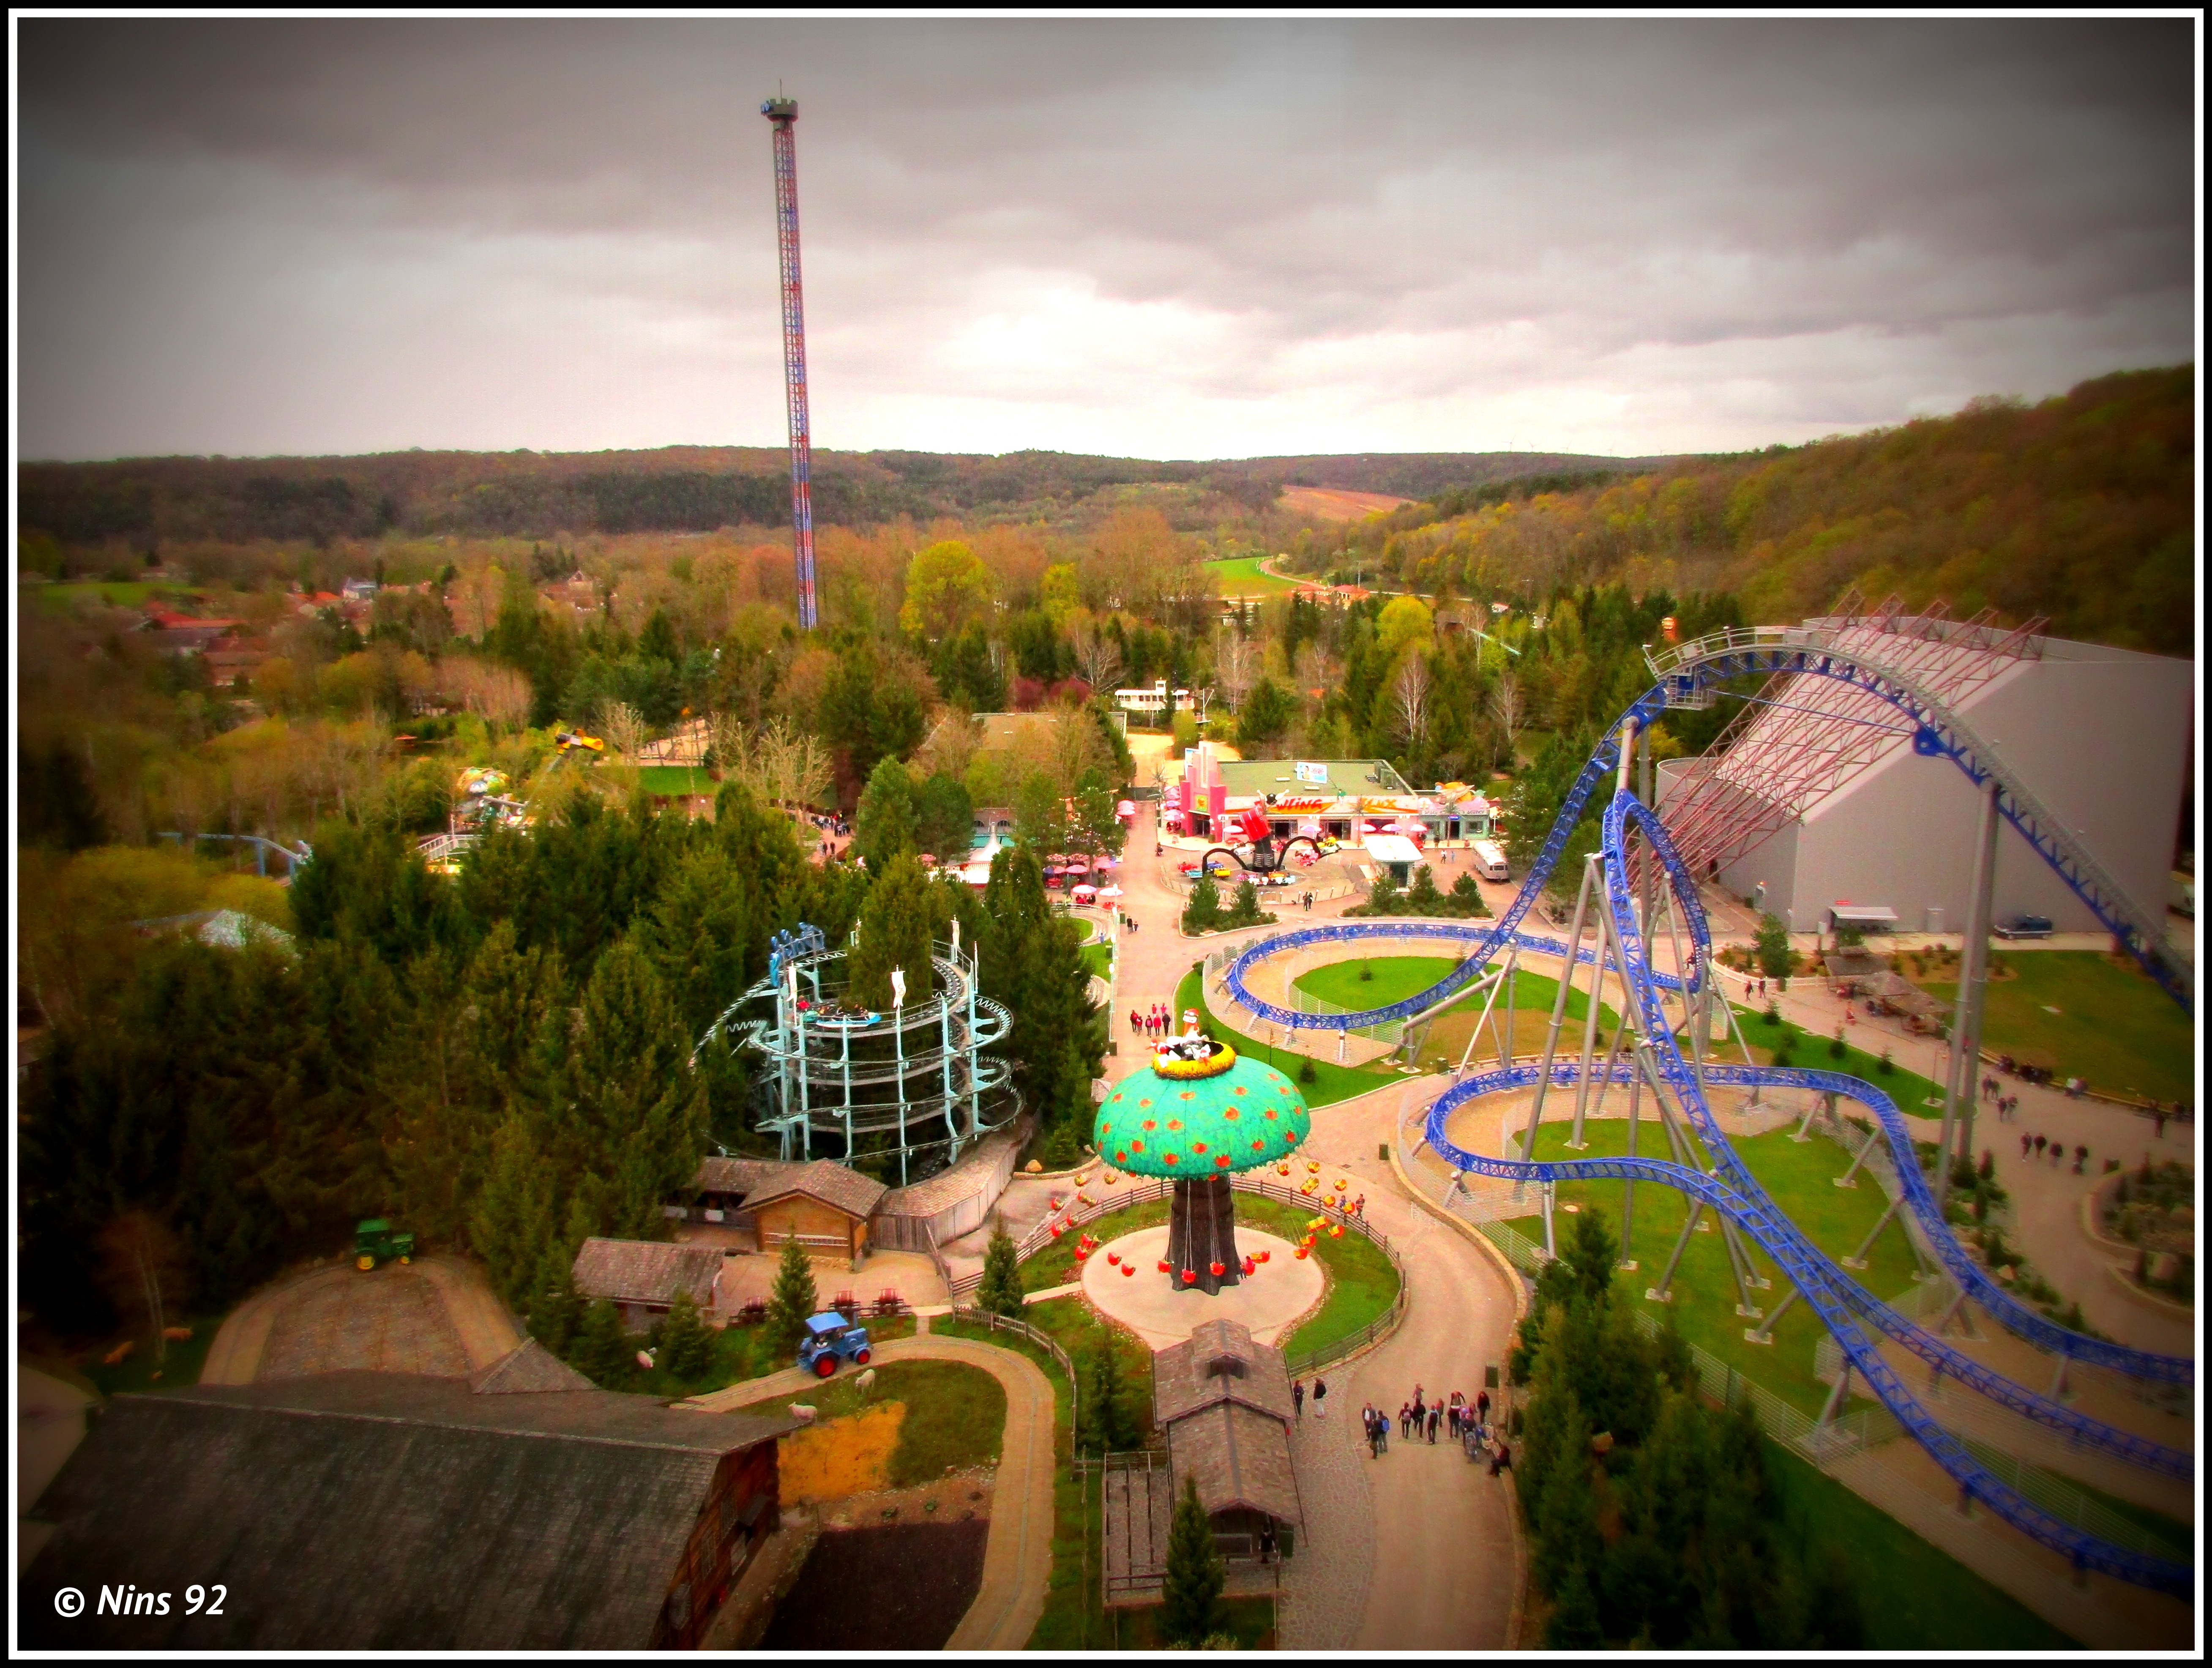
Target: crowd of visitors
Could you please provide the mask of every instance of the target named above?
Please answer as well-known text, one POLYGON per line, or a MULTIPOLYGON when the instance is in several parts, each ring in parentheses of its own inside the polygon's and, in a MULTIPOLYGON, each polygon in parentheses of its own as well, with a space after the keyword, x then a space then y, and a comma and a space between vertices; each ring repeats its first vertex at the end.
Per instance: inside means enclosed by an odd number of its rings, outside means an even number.
MULTIPOLYGON (((1491 1476, 1511 1468, 1511 1452, 1501 1424, 1492 1421, 1492 1397, 1484 1389, 1471 1401, 1456 1390, 1446 1398, 1430 1398, 1424 1385, 1417 1385, 1410 1399, 1401 1405, 1395 1420, 1400 1440, 1437 1445, 1441 1435, 1462 1448, 1468 1460, 1487 1464, 1491 1476)), ((1362 1439, 1373 1458, 1380 1459, 1388 1451, 1394 1421, 1390 1413, 1368 1402, 1361 1410, 1362 1439)), ((1304 1380, 1297 1380, 1292 1385, 1293 1403, 1301 1419, 1307 1392, 1304 1380)), ((1317 1377, 1314 1392, 1317 1417, 1325 1387, 1317 1377)))

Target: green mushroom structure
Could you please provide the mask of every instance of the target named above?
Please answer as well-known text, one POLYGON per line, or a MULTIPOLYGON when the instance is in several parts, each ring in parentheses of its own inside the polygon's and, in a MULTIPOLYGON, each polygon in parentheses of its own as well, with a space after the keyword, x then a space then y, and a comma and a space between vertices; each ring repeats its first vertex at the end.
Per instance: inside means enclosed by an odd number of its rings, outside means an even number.
POLYGON ((1237 1172, 1285 1159, 1310 1133, 1310 1116, 1294 1085, 1283 1074, 1212 1039, 1185 1038, 1162 1047, 1152 1065, 1124 1080, 1101 1105, 1095 1124, 1094 1146, 1101 1159, 1127 1172, 1164 1178, 1174 1183, 1167 1258, 1169 1280, 1177 1288, 1215 1292, 1242 1279, 1241 1260, 1234 1241, 1231 1177, 1237 1172))

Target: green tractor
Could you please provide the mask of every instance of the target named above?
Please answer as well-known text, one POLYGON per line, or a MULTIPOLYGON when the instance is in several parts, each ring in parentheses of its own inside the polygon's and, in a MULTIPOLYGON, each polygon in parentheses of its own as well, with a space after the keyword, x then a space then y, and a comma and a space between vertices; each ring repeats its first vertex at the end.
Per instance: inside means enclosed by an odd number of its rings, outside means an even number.
POLYGON ((416 1236, 410 1232, 396 1232, 388 1221, 375 1218, 360 1222, 356 1231, 356 1267, 362 1271, 374 1270, 380 1263, 395 1259, 404 1265, 411 1263, 416 1246, 416 1236))

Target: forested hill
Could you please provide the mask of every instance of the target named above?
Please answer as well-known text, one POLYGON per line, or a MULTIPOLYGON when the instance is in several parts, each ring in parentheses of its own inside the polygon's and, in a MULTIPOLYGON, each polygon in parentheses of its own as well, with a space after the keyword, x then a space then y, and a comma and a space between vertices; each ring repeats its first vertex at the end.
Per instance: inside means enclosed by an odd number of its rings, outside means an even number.
POLYGON ((2045 615, 2057 635, 2170 654, 2194 654, 2197 609, 2194 580, 2194 369, 2185 366, 2101 377, 2038 405, 1982 399, 1954 417, 1759 454, 1679 460, 1656 470, 1583 483, 1565 479, 1447 494, 1362 525, 1350 533, 1366 561, 1421 592, 1543 595, 1559 587, 1620 581, 1634 590, 1734 590, 1753 621, 1788 621, 1824 611, 1855 586, 1871 604, 1896 593, 1911 607, 1944 598, 1960 617, 1991 606, 2009 623, 2045 615))
MULTIPOLYGON (((484 536, 708 531, 730 526, 780 527, 788 519, 788 460, 782 448, 682 447, 578 454, 411 452, 349 458, 183 458, 19 465, 21 529, 82 547, 118 539, 151 545, 177 539, 319 539, 369 537, 390 530, 484 536)), ((905 452, 815 454, 816 521, 860 527, 909 517, 1055 514, 1110 488, 1142 484, 1181 487, 1192 526, 1266 509, 1285 484, 1418 496, 1550 472, 1627 471, 1662 461, 1523 453, 1305 456, 1211 462, 1145 460, 1033 451, 991 456, 905 452)))

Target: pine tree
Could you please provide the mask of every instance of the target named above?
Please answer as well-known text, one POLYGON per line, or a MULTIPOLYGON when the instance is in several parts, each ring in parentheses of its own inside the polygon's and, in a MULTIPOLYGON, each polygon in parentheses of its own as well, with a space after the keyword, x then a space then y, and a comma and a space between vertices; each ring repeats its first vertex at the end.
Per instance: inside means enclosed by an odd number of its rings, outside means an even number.
POLYGON ((806 1320, 818 1311, 817 1295, 811 1263, 803 1247, 795 1237, 786 1239, 773 1283, 767 1319, 768 1332, 786 1352, 795 1348, 805 1332, 806 1320))
POLYGON ((1578 1561, 1571 1567, 1556 1596, 1558 1604, 1545 1626, 1544 1643, 1547 1649, 1587 1649, 1601 1646, 1603 1639, 1596 1602, 1584 1563, 1578 1561))
POLYGON ((988 1243, 983 1271, 975 1295, 977 1308, 1010 1318, 1019 1318, 1024 1305, 1016 1242, 1006 1231, 1002 1219, 997 1221, 988 1243))
POLYGON ((895 994, 890 975, 895 969, 903 971, 906 1003, 918 1004, 927 1000, 934 989, 934 970, 929 956, 935 922, 928 880, 911 851, 902 851, 887 860, 879 870, 860 915, 859 941, 850 953, 848 1001, 879 1012, 891 1008, 895 994))
POLYGON ((619 1312, 612 1303, 601 1299, 589 1305, 573 1344, 570 1362, 602 1388, 619 1388, 627 1384, 634 1368, 633 1348, 624 1333, 619 1312))
POLYGON ((1442 896, 1437 888, 1430 866, 1425 863, 1416 867, 1406 901, 1408 912, 1425 916, 1437 913, 1442 903, 1442 896))
POLYGON ((510 1305, 522 1306, 527 1283, 538 1270, 554 1239, 553 1167, 544 1160, 522 1117, 509 1117, 495 1135, 489 1173, 470 1226, 472 1242, 485 1260, 494 1287, 510 1305))
POLYGON ((854 816, 853 849, 863 860, 870 874, 880 878, 894 858, 917 847, 917 821, 915 788, 910 772, 898 758, 887 756, 876 764, 861 794, 854 816))
POLYGON ((674 1295, 660 1334, 659 1364, 678 1379, 691 1379, 704 1376, 711 1360, 714 1335, 701 1317, 696 1303, 688 1291, 679 1289, 674 1295))
POLYGON ((1198 933, 1212 930, 1218 926, 1221 912, 1219 892, 1210 874, 1202 872, 1194 882, 1182 921, 1185 932, 1198 933))
POLYGON ((1240 880, 1233 895, 1229 917, 1230 922, 1241 925, 1255 923, 1262 918, 1255 885, 1248 878, 1240 880))
POLYGON ((1170 1642, 1196 1647, 1223 1627, 1224 1620, 1220 1598, 1225 1586, 1225 1562, 1215 1543, 1212 1526, 1197 1492, 1195 1478, 1186 1476, 1182 1496, 1175 1508, 1165 1568, 1162 1629, 1170 1642))
POLYGON ((584 1306, 574 1286, 571 1265, 561 1254, 558 1246, 549 1246, 539 1264, 528 1310, 530 1334, 556 1354, 564 1354, 575 1337, 584 1306))
POLYGON ((1761 972, 1769 978, 1785 978, 1791 971, 1792 954, 1787 928, 1781 919, 1770 912, 1761 916, 1754 943, 1754 953, 1761 972))

